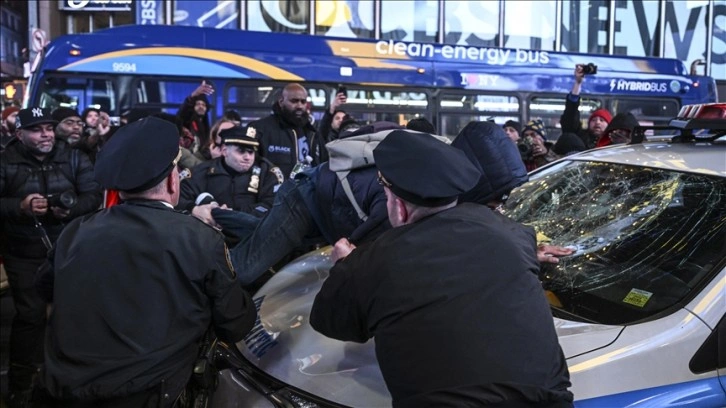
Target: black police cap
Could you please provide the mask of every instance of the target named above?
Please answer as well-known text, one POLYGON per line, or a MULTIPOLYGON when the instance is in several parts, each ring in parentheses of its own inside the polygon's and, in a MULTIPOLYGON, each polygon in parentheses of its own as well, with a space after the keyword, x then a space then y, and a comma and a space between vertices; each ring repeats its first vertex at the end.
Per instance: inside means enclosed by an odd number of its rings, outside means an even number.
POLYGON ((391 191, 402 199, 413 204, 430 207, 442 206, 453 202, 461 194, 468 191, 475 186, 481 176, 481 172, 474 166, 462 151, 447 144, 426 133, 403 130, 393 130, 373 151, 376 165, 382 176, 390 185, 391 191))
POLYGON ((181 156, 181 151, 179 145, 179 134, 176 126, 168 121, 155 117, 147 117, 120 127, 98 153, 94 170, 96 179, 105 189, 113 189, 133 193, 144 191, 155 186, 171 173, 181 156))
POLYGON ((234 126, 234 127, 226 129, 219 132, 219 135, 222 140, 222 144, 234 144, 254 147, 255 151, 259 145, 256 129, 252 127, 246 127, 234 126))
POLYGON ((50 109, 37 107, 29 107, 31 108, 21 109, 16 117, 16 129, 25 129, 32 126, 45 123, 57 124, 57 121, 52 116, 50 109))

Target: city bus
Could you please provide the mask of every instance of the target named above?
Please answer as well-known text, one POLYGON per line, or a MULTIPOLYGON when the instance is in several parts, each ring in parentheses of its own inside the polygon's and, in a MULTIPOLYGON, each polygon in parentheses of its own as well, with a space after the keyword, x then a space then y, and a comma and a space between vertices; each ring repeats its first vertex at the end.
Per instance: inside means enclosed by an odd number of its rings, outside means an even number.
POLYGON ((597 65, 597 73, 588 76, 582 85, 581 118, 586 121, 591 111, 603 107, 614 113, 631 112, 643 123, 663 125, 676 116, 682 105, 717 101, 717 88, 713 78, 689 74, 684 62, 675 59, 579 54, 549 51, 408 42, 389 40, 370 40, 179 26, 158 26, 130 25, 84 34, 62 36, 49 43, 34 64, 24 104, 29 106, 85 108, 95 106, 107 111, 113 119, 132 107, 174 113, 185 98, 204 80, 215 88, 210 105, 212 121, 230 109, 238 111, 246 122, 268 115, 285 83, 298 82, 307 88, 313 116, 319 118, 340 85, 347 88, 348 101, 344 109, 357 119, 366 122, 386 120, 404 124, 413 117, 425 117, 435 124, 440 134, 453 137, 471 120, 491 120, 501 124, 510 119, 522 122, 540 117, 551 130, 551 138, 556 138, 566 95, 572 87, 575 64, 597 65))

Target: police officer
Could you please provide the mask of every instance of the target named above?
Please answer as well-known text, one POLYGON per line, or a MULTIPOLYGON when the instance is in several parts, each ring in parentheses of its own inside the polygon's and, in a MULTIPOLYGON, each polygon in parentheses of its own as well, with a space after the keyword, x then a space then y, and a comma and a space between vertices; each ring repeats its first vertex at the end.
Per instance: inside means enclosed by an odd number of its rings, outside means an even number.
POLYGON ((67 143, 55 137, 54 130, 56 123, 48 109, 35 107, 19 110, 16 120, 17 137, 12 140, 0 157, 0 219, 2 223, 2 253, 9 280, 16 312, 13 318, 9 349, 9 404, 14 407, 26 398, 30 389, 32 377, 43 360, 43 342, 46 318, 46 304, 37 294, 33 283, 37 269, 45 261, 48 250, 62 232, 67 223, 77 217, 97 209, 102 201, 101 191, 94 179, 93 167, 88 157, 83 153, 70 147, 67 143))
POLYGON ((180 155, 178 130, 174 125, 158 118, 149 117, 122 127, 97 156, 96 177, 103 187, 120 191, 123 203, 81 218, 70 224, 57 243, 48 268, 40 277, 39 282, 54 281, 54 290, 40 287, 53 303, 46 348, 46 357, 37 398, 48 406, 170 407, 190 379, 198 351, 198 343, 210 326, 221 340, 235 342, 243 338, 255 322, 256 312, 249 296, 239 287, 221 234, 193 217, 174 211, 180 189, 177 165, 180 155))
POLYGON ((457 196, 473 188, 481 174, 461 151, 425 134, 399 130, 391 133, 374 149, 374 157, 388 201, 388 215, 393 228, 385 232, 373 243, 357 248, 344 239, 337 242, 333 250, 334 266, 315 299, 310 316, 311 325, 322 334, 339 340, 361 342, 375 337, 376 355, 395 407, 452 406, 520 406, 563 407, 572 405, 567 366, 557 338, 549 308, 536 274, 539 267, 535 253, 535 231, 499 215, 482 205, 470 203, 457 204, 457 196))
POLYGON ((181 195, 177 208, 190 211, 199 217, 197 206, 212 199, 220 205, 225 205, 229 208, 261 217, 265 215, 273 203, 276 187, 284 181, 281 171, 265 159, 258 156, 257 150, 259 145, 254 128, 236 126, 219 132, 222 142, 221 157, 203 163, 191 169, 191 177, 183 180, 181 184, 181 195))

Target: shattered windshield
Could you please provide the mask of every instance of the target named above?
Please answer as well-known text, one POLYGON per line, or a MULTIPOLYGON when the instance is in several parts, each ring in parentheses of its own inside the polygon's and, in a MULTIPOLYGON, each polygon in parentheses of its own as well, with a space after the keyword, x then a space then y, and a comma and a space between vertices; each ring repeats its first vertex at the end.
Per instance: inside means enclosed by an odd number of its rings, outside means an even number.
POLYGON ((548 299, 555 310, 567 312, 583 320, 606 324, 626 324, 652 317, 678 303, 722 268, 726 259, 726 178, 607 163, 568 161, 556 165, 536 174, 531 181, 516 190, 507 203, 507 214, 514 219, 535 228, 539 242, 573 247, 576 251, 573 255, 561 258, 560 263, 543 266, 541 276, 548 299))

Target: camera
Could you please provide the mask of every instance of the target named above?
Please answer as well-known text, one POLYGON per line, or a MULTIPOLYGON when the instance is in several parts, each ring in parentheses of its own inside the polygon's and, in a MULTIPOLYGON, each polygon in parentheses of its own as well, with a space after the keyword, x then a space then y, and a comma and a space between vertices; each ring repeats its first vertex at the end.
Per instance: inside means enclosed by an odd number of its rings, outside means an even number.
POLYGON ((533 147, 534 142, 531 137, 525 137, 520 139, 517 143, 517 147, 523 161, 528 161, 533 159, 533 147))
POLYGON ((592 75, 597 74, 598 66, 592 63, 590 63, 582 65, 582 69, 583 75, 592 75))
POLYGON ((76 193, 72 190, 67 190, 61 193, 51 194, 46 197, 49 207, 57 207, 68 210, 74 207, 77 203, 77 197, 76 193))

